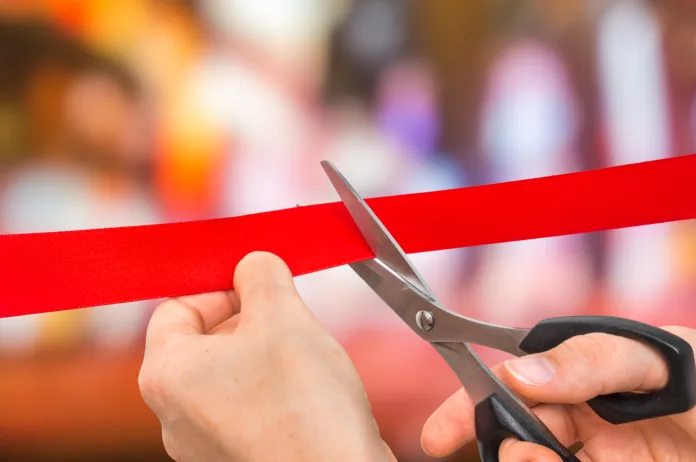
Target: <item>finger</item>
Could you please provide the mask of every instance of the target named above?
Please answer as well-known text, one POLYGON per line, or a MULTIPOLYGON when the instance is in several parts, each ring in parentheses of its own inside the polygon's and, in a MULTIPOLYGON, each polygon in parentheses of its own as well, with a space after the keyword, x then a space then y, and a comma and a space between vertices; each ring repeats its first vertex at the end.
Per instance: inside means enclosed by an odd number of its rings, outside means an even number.
MULTIPOLYGON (((435 457, 445 457, 455 452, 476 438, 475 427, 475 409, 464 389, 460 389, 447 400, 428 420, 424 426, 421 439, 421 446, 428 455, 435 457)), ((550 404, 540 404, 531 410, 550 430, 563 445, 567 446, 580 439, 579 435, 569 408, 562 405, 550 404)))
POLYGON ((553 451, 545 447, 535 444, 521 441, 510 438, 503 441, 499 450, 499 458, 500 462, 560 462, 561 458, 553 451))
MULTIPOLYGON (((474 406, 465 389, 461 388, 448 398, 429 418, 424 425, 421 438, 421 446, 428 454, 440 457, 448 455, 459 449, 470 441, 475 438, 474 406)), ((490 369, 494 374, 504 380, 502 376, 502 363, 490 369)), ((524 402, 530 406, 537 403, 529 401, 524 402)))
POLYGON ((639 342, 616 336, 598 333, 593 333, 572 338, 553 349, 547 352, 514 359, 505 363, 504 372, 505 381, 515 391, 521 395, 536 401, 556 403, 581 403, 597 396, 616 392, 645 391, 660 389, 667 383, 668 371, 665 363, 657 352, 639 342))
MULTIPOLYGON (((444 457, 453 453, 476 438, 475 431, 475 408, 465 389, 461 388, 450 397, 430 416, 424 425, 421 437, 421 446, 427 454, 437 457, 444 457)), ((557 405, 540 405, 534 407, 533 411, 553 432, 563 444, 571 444, 579 438, 570 413, 565 407, 557 405)), ((505 382, 505 378, 502 374, 502 364, 491 368, 492 372, 505 382)), ((532 406, 536 404, 530 400, 525 400, 525 404, 532 406)))
MULTIPOLYGON (((455 452, 475 438, 475 432, 474 405, 465 389, 461 388, 448 398, 427 420, 423 427, 421 438, 421 447, 428 455, 436 457, 445 457, 455 452)), ((496 376, 500 376, 501 364, 490 369, 496 376)))
POLYGON ((256 311, 258 312, 272 310, 280 306, 283 299, 288 298, 299 299, 294 283, 291 271, 282 259, 270 253, 264 252, 253 252, 244 257, 237 266, 234 277, 234 286, 241 302, 242 312, 256 311))
MULTIPOLYGON (((209 331, 209 335, 219 335, 230 334, 236 331, 238 325, 240 320, 239 314, 235 314, 235 315, 228 319, 223 322, 209 331)), ((238 298, 237 296, 237 300, 239 304, 238 298)))
POLYGON ((208 331, 208 335, 222 334, 226 334, 231 333, 235 331, 239 322, 240 318, 239 314, 241 305, 238 294, 234 291, 230 291, 229 295, 232 300, 237 308, 237 310, 234 315, 220 323, 208 331))
POLYGON ((239 312, 239 299, 228 292, 216 292, 166 300, 156 308, 152 316, 147 330, 146 341, 148 345, 160 342, 173 335, 205 334, 224 321, 239 312))
MULTIPOLYGON (((584 365, 580 364, 580 372, 573 375, 566 374, 566 381, 549 395, 545 390, 535 393, 526 392, 514 375, 508 372, 508 363, 494 367, 492 371, 501 378, 506 385, 521 394, 521 398, 530 405, 536 402, 583 402, 597 395, 614 392, 658 388, 666 383, 666 369, 658 354, 636 342, 612 336, 609 341, 619 341, 616 347, 605 345, 606 351, 596 351, 591 349, 594 345, 590 345, 588 353, 578 355, 582 358, 597 360, 584 365), (588 381, 593 392, 586 392, 575 400, 563 399, 564 387, 570 388, 584 385, 588 381), (616 385, 613 389, 609 386, 602 390, 602 382, 597 379, 608 378, 608 383, 616 385), (622 387, 621 379, 626 380, 622 387)), ((474 408, 464 389, 458 391, 437 409, 424 425, 421 441, 424 450, 429 454, 435 456, 445 456, 454 452, 471 440, 475 438, 474 415, 474 408)), ((578 416, 573 417, 567 407, 543 405, 534 408, 534 410, 559 439, 562 443, 567 445, 588 435, 578 435, 574 422, 578 416)), ((664 329, 683 338, 692 344, 696 344, 696 331, 680 327, 669 327, 664 329)), ((569 354, 570 358, 564 361, 572 367, 579 363, 574 354, 569 354)), ((564 347, 570 350, 582 348, 587 339, 582 339, 583 345, 572 345, 577 339, 564 347)), ((555 350, 563 350, 563 346, 555 350)), ((548 372, 542 370, 541 375, 548 372)))
POLYGON ((425 453, 432 457, 445 457, 455 452, 474 439, 475 435, 474 406, 464 388, 457 391, 444 402, 428 419, 424 425, 421 436, 421 446, 425 453))

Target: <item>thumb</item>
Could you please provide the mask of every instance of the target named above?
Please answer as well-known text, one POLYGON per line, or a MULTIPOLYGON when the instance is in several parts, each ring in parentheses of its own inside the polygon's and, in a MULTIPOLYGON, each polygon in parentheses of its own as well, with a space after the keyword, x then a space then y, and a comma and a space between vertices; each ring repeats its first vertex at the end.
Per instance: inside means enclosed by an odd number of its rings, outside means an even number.
POLYGON ((504 364, 503 371, 505 382, 518 393, 536 402, 574 404, 583 402, 600 395, 619 392, 642 391, 650 391, 662 388, 668 380, 667 368, 660 355, 649 347, 633 340, 606 334, 594 333, 571 338, 557 347, 546 352, 510 360, 504 364))
POLYGON ((234 276, 234 286, 241 303, 241 312, 243 317, 256 314, 275 314, 281 306, 284 311, 295 305, 303 306, 300 299, 295 287, 292 274, 285 262, 277 256, 266 252, 252 252, 243 258, 237 265, 234 276))

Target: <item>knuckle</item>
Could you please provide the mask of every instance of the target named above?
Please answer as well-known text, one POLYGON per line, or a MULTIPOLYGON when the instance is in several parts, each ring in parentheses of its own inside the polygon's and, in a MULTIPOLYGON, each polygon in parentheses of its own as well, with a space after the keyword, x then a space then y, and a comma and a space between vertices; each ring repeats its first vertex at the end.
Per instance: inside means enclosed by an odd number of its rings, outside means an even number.
POLYGON ((179 454, 176 443, 176 438, 174 438, 172 434, 163 427, 162 434, 162 440, 164 448, 168 456, 172 459, 176 461, 180 461, 179 454))
POLYGON ((138 378, 138 384, 141 394, 147 403, 157 403, 163 397, 163 387, 160 379, 157 374, 153 373, 152 368, 146 362, 141 369, 138 378))
POLYGON ((167 361, 160 358, 149 358, 144 361, 138 376, 138 386, 141 394, 144 400, 156 413, 160 414, 168 409, 172 392, 172 384, 177 382, 171 379, 171 360, 167 361))
POLYGON ((615 344, 611 339, 609 335, 603 334, 588 334, 571 338, 562 344, 566 347, 566 351, 574 361, 581 361, 590 366, 596 366, 610 362, 614 358, 616 349, 615 344))
POLYGON ((173 311, 175 312, 181 308, 182 303, 178 299, 174 298, 168 298, 155 307, 151 321, 159 316, 165 315, 173 311))

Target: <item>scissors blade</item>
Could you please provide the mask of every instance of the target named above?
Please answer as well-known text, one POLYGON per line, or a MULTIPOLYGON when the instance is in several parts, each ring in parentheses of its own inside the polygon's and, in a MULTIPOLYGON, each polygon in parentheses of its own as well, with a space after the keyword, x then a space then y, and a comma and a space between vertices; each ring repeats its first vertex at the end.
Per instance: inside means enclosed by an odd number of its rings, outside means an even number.
POLYGON ((378 259, 394 271, 408 280, 414 287, 431 300, 436 301, 434 294, 425 281, 420 275, 401 248, 367 204, 330 161, 321 161, 322 166, 338 194, 372 251, 378 259))
POLYGON ((360 278, 413 330, 426 340, 431 341, 431 333, 420 328, 417 321, 417 314, 421 311, 437 312, 438 308, 433 300, 423 294, 418 290, 414 290, 409 281, 397 274, 378 259, 373 259, 354 263, 349 265, 360 278))
POLYGON ((528 330, 492 324, 468 317, 451 311, 413 289, 409 281, 397 274, 377 259, 353 263, 349 265, 386 304, 413 330, 423 339, 432 343, 448 343, 452 342, 471 343, 489 347, 517 356, 523 356, 527 354, 518 345, 527 334, 528 330), (418 322, 418 314, 422 311, 429 312, 431 317, 429 328, 424 330, 418 322))

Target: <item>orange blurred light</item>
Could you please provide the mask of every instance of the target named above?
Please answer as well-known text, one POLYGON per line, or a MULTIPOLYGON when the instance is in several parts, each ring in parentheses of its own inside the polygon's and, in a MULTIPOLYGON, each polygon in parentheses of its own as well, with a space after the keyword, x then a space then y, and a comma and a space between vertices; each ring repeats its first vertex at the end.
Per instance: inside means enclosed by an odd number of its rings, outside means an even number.
POLYGON ((133 46, 137 45, 139 36, 145 26, 149 10, 148 6, 150 2, 143 0, 89 0, 89 19, 86 25, 86 39, 97 48, 109 54, 131 54, 133 46))
POLYGON ((175 213, 200 215, 210 212, 218 203, 218 177, 228 143, 223 134, 199 112, 184 105, 162 130, 157 154, 158 162, 156 175, 158 192, 166 208, 175 213))
POLYGON ((48 16, 54 23, 59 28, 71 35, 80 37, 84 36, 89 20, 89 0, 42 0, 36 3, 41 3, 42 12, 48 16))

